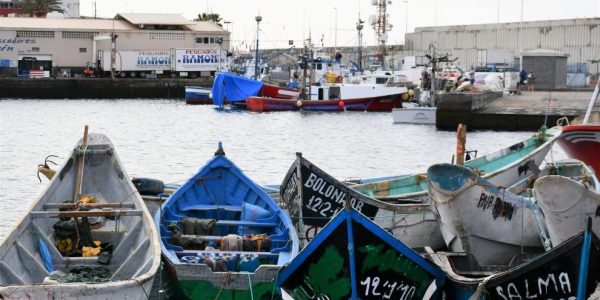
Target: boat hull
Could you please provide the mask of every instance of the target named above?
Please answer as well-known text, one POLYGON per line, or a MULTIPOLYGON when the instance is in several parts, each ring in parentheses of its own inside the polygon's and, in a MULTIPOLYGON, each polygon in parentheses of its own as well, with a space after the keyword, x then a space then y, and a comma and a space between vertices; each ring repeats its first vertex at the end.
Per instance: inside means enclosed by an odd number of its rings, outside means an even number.
POLYGON ((413 107, 411 108, 397 108, 392 111, 393 121, 396 124, 413 124, 436 125, 436 107, 413 107))
POLYGON ((355 209, 375 222, 405 244, 413 248, 422 248, 428 246, 434 249, 444 249, 444 242, 438 224, 427 203, 400 203, 396 201, 385 202, 374 199, 360 193, 343 184, 310 162, 299 155, 286 175, 280 187, 280 198, 295 222, 296 229, 303 240, 304 244, 308 243, 316 234, 343 206, 347 197, 355 209))
POLYGON ((185 100, 186 104, 212 104, 212 99, 210 99, 211 88, 207 88, 190 86, 185 86, 185 100))
POLYGON ((553 245, 558 245, 586 228, 586 218, 590 216, 595 216, 592 226, 592 230, 596 235, 600 235, 600 200, 600 195, 598 192, 597 179, 593 176, 588 175, 585 186, 581 183, 564 176, 552 175, 539 178, 534 185, 536 200, 543 213, 548 233, 553 245))
POLYGON ((261 96, 270 98, 291 99, 296 99, 299 94, 299 90, 297 89, 282 87, 270 84, 264 84, 261 89, 260 94, 261 96))
POLYGON ((469 169, 459 166, 447 164, 435 164, 428 169, 429 187, 429 193, 431 197, 431 208, 437 216, 441 227, 445 242, 452 251, 466 253, 473 256, 479 265, 507 265, 518 253, 540 253, 543 249, 535 215, 528 198, 518 196, 504 189, 497 188, 488 181, 477 176, 469 169))
POLYGON ((563 127, 563 132, 558 141, 559 144, 569 157, 575 158, 584 162, 595 170, 595 172, 600 172, 600 125, 568 125, 563 127))
POLYGON ((391 111, 401 100, 401 94, 396 95, 391 95, 365 98, 334 100, 299 100, 275 98, 255 97, 248 97, 246 100, 248 110, 258 112, 281 111, 295 111, 299 110, 314 111, 391 111))

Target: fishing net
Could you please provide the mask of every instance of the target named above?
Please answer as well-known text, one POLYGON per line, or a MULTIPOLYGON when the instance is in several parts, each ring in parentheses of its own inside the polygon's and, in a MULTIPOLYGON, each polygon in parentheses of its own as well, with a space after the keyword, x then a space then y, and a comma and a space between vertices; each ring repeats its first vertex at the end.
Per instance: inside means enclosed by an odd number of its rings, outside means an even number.
POLYGON ((92 283, 97 283, 108 282, 112 275, 110 271, 107 268, 98 266, 90 267, 92 266, 81 266, 70 269, 68 273, 55 273, 50 275, 49 278, 60 283, 71 283, 75 282, 92 283))

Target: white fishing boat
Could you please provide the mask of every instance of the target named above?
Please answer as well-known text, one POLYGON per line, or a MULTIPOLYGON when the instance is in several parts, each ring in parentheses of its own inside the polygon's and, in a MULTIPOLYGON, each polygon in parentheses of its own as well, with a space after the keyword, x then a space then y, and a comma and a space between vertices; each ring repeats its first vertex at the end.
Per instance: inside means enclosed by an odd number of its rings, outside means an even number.
POLYGON ((558 245, 585 229, 586 225, 586 219, 591 216, 593 220, 592 230, 596 235, 600 235, 600 184, 593 170, 582 162, 575 160, 571 160, 574 167, 577 167, 577 172, 571 172, 567 175, 560 169, 552 175, 545 176, 537 180, 534 185, 535 195, 537 202, 543 213, 546 226, 552 245, 558 245))
POLYGON ((76 146, 69 158, 53 178, 40 198, 32 204, 27 213, 0 246, 0 299, 148 299, 154 278, 160 264, 160 248, 158 234, 151 217, 125 171, 110 140, 103 134, 87 134, 87 126, 83 139, 76 146))

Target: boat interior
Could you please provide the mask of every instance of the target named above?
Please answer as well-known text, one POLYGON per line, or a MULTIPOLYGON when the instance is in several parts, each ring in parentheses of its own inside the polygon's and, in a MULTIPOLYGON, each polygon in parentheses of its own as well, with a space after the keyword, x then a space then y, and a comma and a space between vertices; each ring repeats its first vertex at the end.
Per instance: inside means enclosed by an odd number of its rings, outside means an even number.
POLYGON ((223 157, 218 157, 197 174, 192 181, 185 184, 166 202, 161 211, 162 219, 160 223, 161 238, 167 250, 175 254, 180 263, 195 264, 206 264, 214 271, 226 271, 231 272, 244 271, 252 273, 261 265, 281 265, 289 261, 293 241, 290 235, 291 222, 284 220, 284 213, 270 197, 259 187, 242 174, 240 170, 223 157))
POLYGON ((151 222, 147 216, 140 197, 124 172, 109 140, 103 135, 90 134, 90 142, 85 149, 76 148, 61 170, 56 173, 40 199, 35 202, 0 248, 0 286, 13 285, 49 284, 56 283, 49 276, 52 270, 58 270, 67 275, 75 267, 102 267, 110 271, 104 281, 114 281, 135 278, 151 270, 154 258, 153 235, 150 231, 151 222), (78 180, 78 164, 82 161, 82 173, 78 180), (80 184, 80 193, 75 191, 80 184))

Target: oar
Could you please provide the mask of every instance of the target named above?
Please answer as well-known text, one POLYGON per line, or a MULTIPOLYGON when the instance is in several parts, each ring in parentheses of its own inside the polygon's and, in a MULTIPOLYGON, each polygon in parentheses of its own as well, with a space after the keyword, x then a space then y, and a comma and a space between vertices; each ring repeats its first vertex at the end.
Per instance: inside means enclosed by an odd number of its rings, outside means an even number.
MULTIPOLYGON (((76 204, 79 202, 82 181, 83 171, 84 166, 83 161, 88 140, 88 125, 85 125, 83 139, 80 148, 83 154, 76 156, 77 164, 77 171, 75 181, 73 202, 76 204)), ((75 226, 77 239, 74 247, 78 247, 80 240, 79 223, 77 217, 74 217, 75 226)))
POLYGON ((75 185, 74 192, 74 201, 76 204, 79 200, 81 189, 82 178, 84 165, 83 162, 83 158, 85 155, 85 151, 88 141, 88 125, 85 125, 84 132, 83 140, 80 149, 84 151, 82 156, 77 156, 77 169, 75 185))

